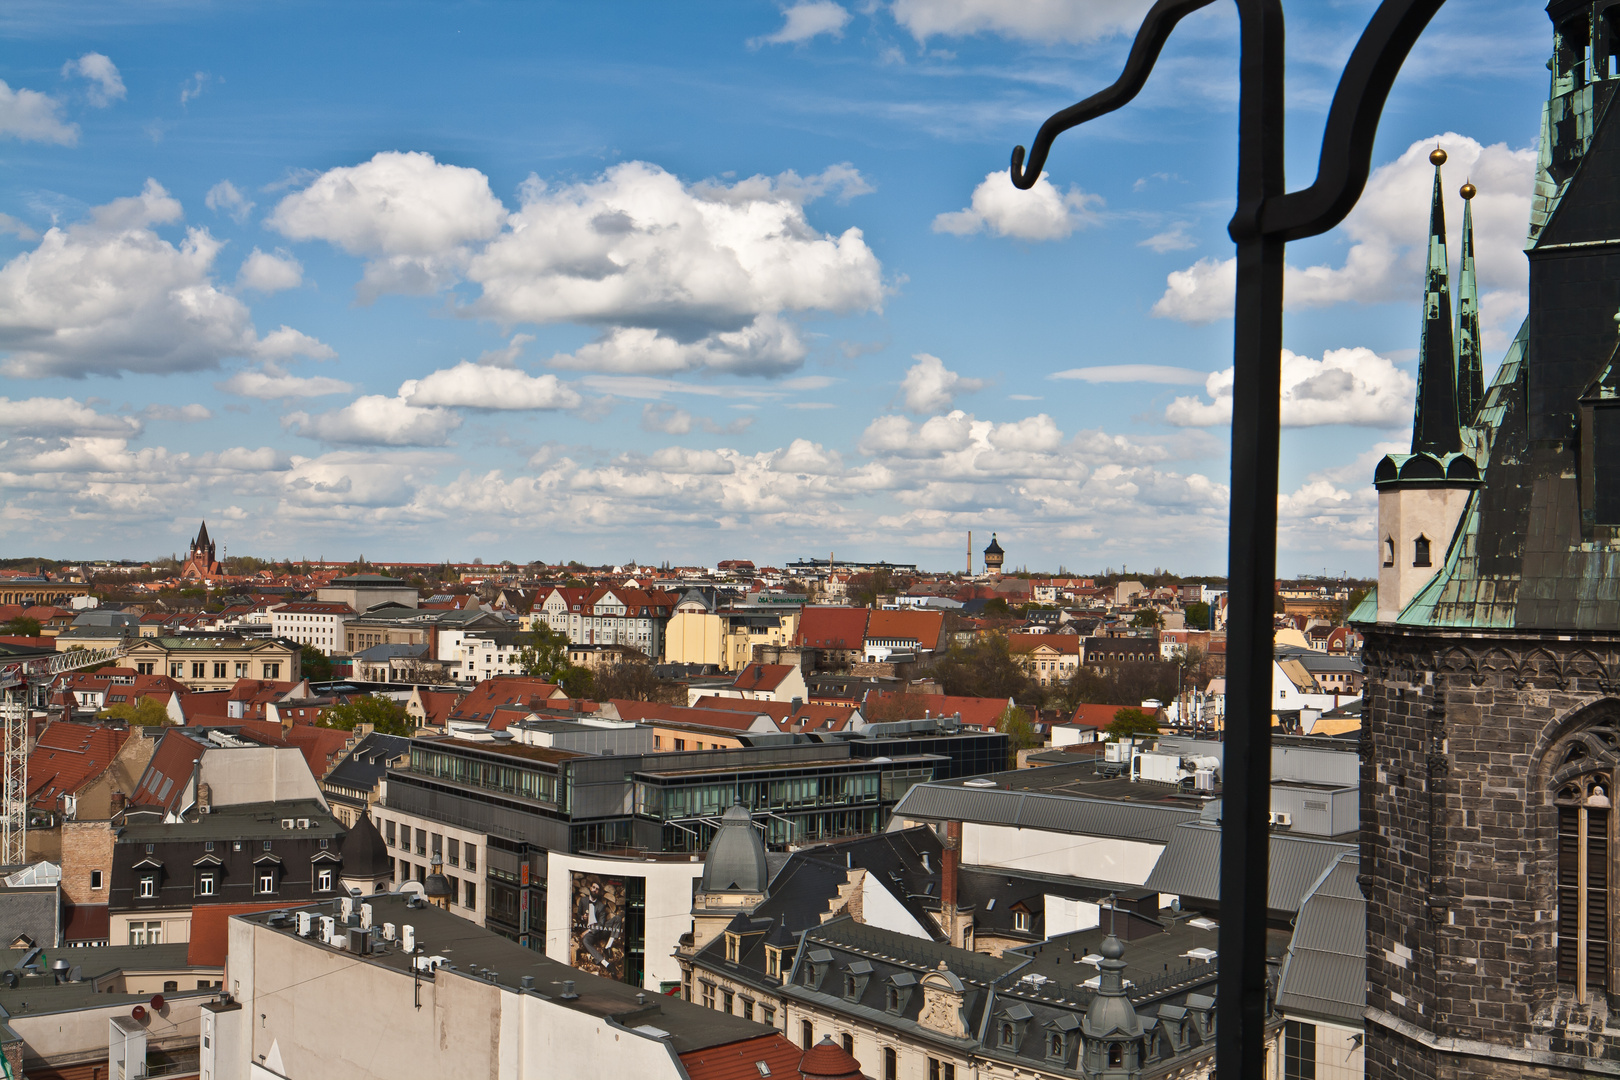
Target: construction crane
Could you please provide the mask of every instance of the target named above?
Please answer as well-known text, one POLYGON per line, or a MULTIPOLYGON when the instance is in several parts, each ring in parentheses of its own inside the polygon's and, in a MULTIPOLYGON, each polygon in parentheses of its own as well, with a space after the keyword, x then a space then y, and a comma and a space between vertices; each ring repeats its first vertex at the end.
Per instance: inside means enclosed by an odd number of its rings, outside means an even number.
POLYGON ((3 745, 3 800, 0 804, 0 866, 20 866, 26 862, 27 799, 27 755, 29 696, 35 689, 47 686, 58 675, 69 671, 98 666, 115 661, 123 654, 122 646, 89 650, 77 649, 56 653, 18 657, 0 662, 0 741, 3 745))

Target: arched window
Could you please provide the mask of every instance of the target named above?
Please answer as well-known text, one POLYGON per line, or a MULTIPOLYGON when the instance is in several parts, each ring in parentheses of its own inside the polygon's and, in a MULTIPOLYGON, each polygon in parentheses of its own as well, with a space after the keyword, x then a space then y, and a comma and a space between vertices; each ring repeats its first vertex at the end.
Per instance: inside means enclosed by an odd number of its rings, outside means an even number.
POLYGON ((1122 1067, 1124 1063, 1124 1046, 1120 1043, 1116 1042, 1109 1045, 1108 1056, 1108 1063, 1111 1068, 1118 1067, 1122 1067))
MULTIPOLYGON (((1609 989, 1609 947, 1611 915, 1609 901, 1611 829, 1610 773, 1590 772, 1560 786, 1555 799, 1558 817, 1558 981, 1576 986, 1577 999, 1584 1004, 1589 994, 1609 989)), ((1585 749, 1577 743, 1572 752, 1585 749)))
POLYGON ((1418 567, 1431 567, 1430 540, 1425 536, 1420 535, 1414 542, 1414 557, 1413 566, 1418 567))
POLYGON ((1000 1045, 1003 1047, 1011 1047, 1014 1040, 1014 1029, 1011 1023, 1004 1022, 1001 1026, 1000 1031, 1000 1045))
MULTIPOLYGON (((1613 783, 1620 766, 1620 729, 1610 715, 1578 728, 1557 743, 1547 754, 1545 775, 1556 815, 1557 981, 1573 987, 1578 1003, 1616 988, 1612 942, 1616 932, 1614 907, 1609 896, 1615 878, 1616 822, 1613 810, 1613 783)), ((1612 713, 1614 701, 1604 701, 1604 713, 1612 713)))
POLYGON ((1384 555, 1383 566, 1392 568, 1395 564, 1395 546, 1392 537, 1386 537, 1384 541, 1384 555))

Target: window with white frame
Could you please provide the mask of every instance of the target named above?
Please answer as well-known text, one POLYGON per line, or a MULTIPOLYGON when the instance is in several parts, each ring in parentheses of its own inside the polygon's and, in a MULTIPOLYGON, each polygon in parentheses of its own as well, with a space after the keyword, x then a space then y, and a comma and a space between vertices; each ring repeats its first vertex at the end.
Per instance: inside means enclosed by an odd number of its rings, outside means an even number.
POLYGON ((155 875, 149 874, 141 877, 138 882, 137 897, 142 898, 155 898, 157 894, 155 875))

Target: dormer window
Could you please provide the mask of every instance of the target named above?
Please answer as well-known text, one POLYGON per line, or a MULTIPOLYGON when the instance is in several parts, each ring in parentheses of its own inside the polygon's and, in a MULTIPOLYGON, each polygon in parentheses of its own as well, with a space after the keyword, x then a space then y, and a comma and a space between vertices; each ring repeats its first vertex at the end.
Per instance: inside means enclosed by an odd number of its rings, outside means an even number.
POLYGON ((1062 1033, 1055 1032, 1050 1035, 1048 1042, 1048 1058, 1055 1061, 1063 1061, 1066 1056, 1066 1042, 1062 1033))
POLYGON ((1016 910, 1014 913, 1014 928, 1016 932, 1027 933, 1030 929, 1030 916, 1028 911, 1022 910, 1016 910))
POLYGON ((1420 535, 1414 542, 1414 559, 1413 566, 1418 567, 1428 567, 1432 565, 1430 552, 1431 546, 1430 540, 1425 536, 1420 535))
POLYGON ((1015 1025, 1009 1022, 1004 1022, 1000 1025, 999 1038, 999 1047, 1010 1049, 1014 1047, 1015 1032, 1015 1025))
POLYGON ((740 948, 740 942, 739 935, 729 932, 725 934, 725 955, 728 962, 737 962, 739 958, 740 948))

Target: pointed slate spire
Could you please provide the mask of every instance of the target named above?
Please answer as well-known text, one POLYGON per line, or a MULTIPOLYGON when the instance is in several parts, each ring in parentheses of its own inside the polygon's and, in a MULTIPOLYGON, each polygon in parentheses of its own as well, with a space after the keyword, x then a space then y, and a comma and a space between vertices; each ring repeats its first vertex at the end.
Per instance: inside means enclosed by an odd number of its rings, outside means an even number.
POLYGON ((1484 396, 1482 347, 1480 338, 1478 293, 1476 279, 1471 202, 1477 190, 1470 181, 1459 190, 1464 202, 1457 305, 1458 319, 1456 372, 1457 372, 1458 422, 1465 427, 1471 427, 1484 396))
POLYGON ((1429 453, 1437 456, 1461 451, 1456 384, 1456 359, 1448 278, 1449 270, 1442 199, 1440 167, 1446 159, 1446 152, 1438 148, 1429 155, 1435 169, 1424 302, 1424 323, 1420 345, 1417 401, 1414 421, 1412 453, 1429 453))

